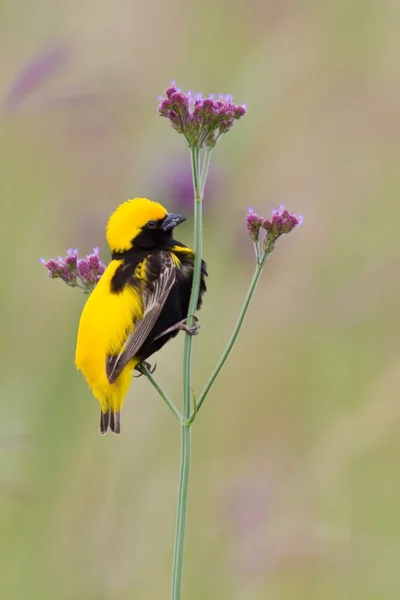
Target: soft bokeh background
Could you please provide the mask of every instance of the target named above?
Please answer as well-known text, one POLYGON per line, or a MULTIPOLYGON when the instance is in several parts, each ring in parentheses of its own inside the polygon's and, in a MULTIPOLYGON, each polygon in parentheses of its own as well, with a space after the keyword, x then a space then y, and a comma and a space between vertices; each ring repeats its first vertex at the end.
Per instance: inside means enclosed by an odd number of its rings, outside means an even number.
MULTIPOLYGON (((238 344, 195 424, 184 594, 186 600, 275 600, 398 599, 400 594, 400 377, 399 304, 400 138, 399 3, 395 0, 311 1, 270 0, 183 2, 40 0, 35 3, 1 0, 0 11, 1 298, 0 547, 1 597, 6 600, 33 599, 115 600, 168 598, 179 459, 179 427, 145 380, 134 380, 123 414, 123 435, 98 436, 98 407, 73 363, 76 326, 85 298, 80 292, 48 279, 38 257, 56 256, 72 245, 84 254, 98 244, 107 260, 103 226, 117 203, 133 195, 151 195, 172 207, 181 202, 180 168, 187 179, 189 160, 182 141, 156 113, 157 97, 174 77, 184 89, 234 94, 235 101, 248 103, 248 115, 217 145, 206 202, 205 257, 210 267, 209 290, 201 317, 201 334, 195 341, 195 387, 199 391, 228 337, 253 270, 252 249, 243 229, 248 205, 267 215, 279 202, 304 215, 304 226, 281 240, 265 272, 238 344)), ((159 354, 157 377, 179 399, 182 342, 179 338, 159 354)), ((191 242, 191 220, 180 229, 181 240, 191 242)))

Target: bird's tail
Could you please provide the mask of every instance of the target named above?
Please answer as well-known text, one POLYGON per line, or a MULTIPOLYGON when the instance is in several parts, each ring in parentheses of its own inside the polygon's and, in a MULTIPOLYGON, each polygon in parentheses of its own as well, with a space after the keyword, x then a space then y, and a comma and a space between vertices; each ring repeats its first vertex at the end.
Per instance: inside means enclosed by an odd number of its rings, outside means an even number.
POLYGON ((101 435, 105 435, 109 429, 116 434, 120 434, 120 412, 115 412, 109 409, 104 413, 101 409, 100 416, 100 431, 101 435))

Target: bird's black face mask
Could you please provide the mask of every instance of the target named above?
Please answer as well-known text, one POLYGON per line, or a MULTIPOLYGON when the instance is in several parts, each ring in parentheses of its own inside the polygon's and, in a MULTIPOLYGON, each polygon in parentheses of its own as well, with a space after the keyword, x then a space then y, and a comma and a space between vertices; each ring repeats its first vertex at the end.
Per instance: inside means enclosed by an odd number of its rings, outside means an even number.
POLYGON ((184 215, 177 213, 168 213, 165 218, 157 221, 149 221, 143 228, 140 234, 133 239, 132 242, 133 249, 149 250, 164 246, 172 237, 173 229, 187 219, 184 215))

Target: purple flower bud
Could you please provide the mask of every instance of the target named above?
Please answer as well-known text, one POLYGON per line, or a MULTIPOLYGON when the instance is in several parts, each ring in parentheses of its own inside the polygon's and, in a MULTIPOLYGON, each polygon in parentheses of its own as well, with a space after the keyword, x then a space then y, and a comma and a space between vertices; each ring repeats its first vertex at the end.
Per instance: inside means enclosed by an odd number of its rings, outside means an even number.
POLYGON ((246 221, 247 230, 250 237, 253 242, 258 242, 259 238, 259 234, 260 228, 263 222, 263 218, 254 213, 253 209, 249 208, 246 221))
POLYGON ((168 117, 168 115, 170 111, 170 103, 168 99, 161 99, 158 110, 159 110, 160 117, 161 116, 168 117))
POLYGON ((60 278, 66 283, 74 287, 76 284, 77 278, 76 273, 72 272, 68 265, 64 264, 63 268, 62 266, 61 274, 60 278))
POLYGON ((168 118, 174 129, 179 133, 184 135, 190 148, 214 147, 220 135, 229 131, 235 120, 241 118, 246 112, 245 106, 234 105, 231 95, 220 95, 218 101, 213 94, 203 100, 201 94, 193 94, 193 92, 183 93, 173 84, 165 91, 165 97, 160 99, 160 103, 158 109, 159 115, 168 118))
POLYGON ((53 259, 48 259, 50 260, 46 261, 42 258, 40 261, 48 270, 48 276, 51 278, 56 278, 61 277, 62 267, 59 263, 59 262, 53 259))
POLYGON ((294 229, 298 225, 302 224, 303 220, 302 216, 297 217, 295 214, 286 210, 283 205, 280 205, 280 209, 273 209, 271 219, 262 221, 261 227, 266 231, 266 236, 264 242, 264 252, 271 252, 277 239, 283 234, 288 233, 294 229))
POLYGON ((177 88, 176 87, 174 80, 172 83, 171 81, 171 87, 167 89, 165 93, 167 97, 168 98, 169 98, 175 93, 178 91, 181 91, 177 88))
POLYGON ((246 105, 241 105, 243 106, 235 106, 233 110, 233 114, 235 119, 238 119, 245 115, 246 113, 247 108, 246 105))
POLYGON ((64 260, 65 265, 72 273, 76 273, 77 268, 78 250, 76 249, 68 249, 66 258, 64 260))
POLYGON ((99 258, 99 248, 97 247, 93 249, 93 253, 87 256, 87 264, 90 271, 90 279, 96 284, 105 270, 105 267, 99 258))
POLYGON ((82 282, 85 281, 91 281, 91 270, 89 266, 88 261, 87 259, 79 259, 77 265, 77 271, 78 275, 82 282))

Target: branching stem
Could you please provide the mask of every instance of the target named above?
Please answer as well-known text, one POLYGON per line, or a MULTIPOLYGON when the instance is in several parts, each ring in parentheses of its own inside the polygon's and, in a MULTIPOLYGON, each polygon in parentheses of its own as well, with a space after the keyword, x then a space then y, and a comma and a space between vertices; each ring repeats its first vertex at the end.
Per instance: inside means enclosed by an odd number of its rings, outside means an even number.
POLYGON ((197 411, 199 411, 206 397, 216 378, 221 370, 231 351, 241 328, 254 293, 264 266, 269 254, 265 253, 258 262, 251 282, 244 302, 231 337, 215 368, 206 384, 197 401, 197 411))

